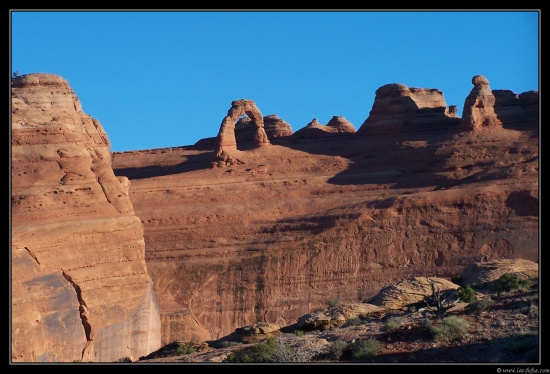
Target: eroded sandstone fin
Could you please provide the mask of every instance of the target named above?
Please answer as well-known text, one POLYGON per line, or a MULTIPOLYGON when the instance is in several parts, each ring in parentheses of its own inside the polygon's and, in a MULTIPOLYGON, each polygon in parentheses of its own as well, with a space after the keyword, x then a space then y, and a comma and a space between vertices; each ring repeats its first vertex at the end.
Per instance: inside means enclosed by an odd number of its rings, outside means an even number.
POLYGON ((494 110, 496 100, 494 95, 489 86, 489 82, 485 76, 477 75, 472 78, 472 83, 474 87, 466 98, 463 109, 463 115, 460 124, 461 126, 470 130, 474 130, 482 128, 502 128, 502 123, 497 117, 494 110))
POLYGON ((222 121, 219 132, 217 136, 217 147, 216 158, 226 165, 242 164, 243 162, 230 153, 237 150, 237 143, 235 135, 235 125, 241 116, 246 115, 251 118, 251 122, 256 128, 252 140, 254 144, 259 145, 270 144, 270 142, 264 128, 264 122, 262 114, 255 104, 252 100, 241 99, 232 102, 232 105, 227 114, 222 121))

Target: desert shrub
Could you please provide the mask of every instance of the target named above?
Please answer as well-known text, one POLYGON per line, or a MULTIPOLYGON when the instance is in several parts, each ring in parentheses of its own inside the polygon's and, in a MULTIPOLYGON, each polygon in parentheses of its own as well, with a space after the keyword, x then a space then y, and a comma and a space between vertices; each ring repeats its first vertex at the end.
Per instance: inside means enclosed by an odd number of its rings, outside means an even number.
POLYGON ((129 363, 133 362, 131 358, 129 357, 123 357, 119 359, 115 362, 124 363, 129 363))
POLYGON ((495 304, 495 301, 490 298, 491 297, 487 297, 484 299, 471 304, 471 307, 476 311, 483 311, 487 310, 495 304))
POLYGON ((354 318, 352 318, 348 319, 344 325, 345 327, 352 326, 358 326, 362 324, 363 322, 360 318, 356 317, 354 318))
POLYGON ((524 289, 528 287, 529 281, 525 279, 521 279, 517 274, 508 273, 503 275, 492 283, 491 289, 498 295, 505 292, 509 292, 513 290, 524 289))
POLYGON ((270 362, 272 356, 274 352, 278 345, 275 338, 269 338, 253 346, 244 351, 243 355, 240 356, 238 361, 243 362, 270 362))
POLYGON ((328 345, 328 356, 331 358, 337 359, 337 360, 341 359, 341 358, 348 347, 348 345, 345 341, 341 340, 335 340, 337 341, 330 342, 328 345))
POLYGON ((461 286, 463 284, 464 280, 461 275, 456 275, 451 278, 451 282, 455 283, 456 284, 461 286))
POLYGON ((307 353, 296 351, 272 337, 271 337, 251 347, 248 347, 229 356, 226 360, 226 362, 260 363, 271 363, 294 362, 306 362, 311 361, 307 353))
POLYGON ((177 347, 176 352, 177 355, 183 355, 190 354, 195 352, 195 349, 192 347, 183 345, 177 347))
POLYGON ((476 299, 475 290, 469 285, 465 286, 467 287, 463 287, 459 288, 458 293, 460 300, 467 303, 471 303, 475 301, 476 299))
POLYGON ((419 327, 429 332, 433 331, 432 330, 432 326, 431 321, 429 318, 423 318, 419 320, 419 327))
POLYGON ((340 304, 340 300, 337 298, 332 298, 327 300, 326 299, 326 304, 328 307, 332 307, 336 306, 340 304))
POLYGON ((354 345, 351 351, 351 355, 353 359, 358 360, 369 359, 376 356, 380 351, 382 347, 381 343, 373 337, 371 337, 364 340, 357 341, 354 345))
POLYGON ((455 316, 451 316, 442 320, 440 324, 432 329, 435 339, 441 341, 445 342, 449 342, 457 339, 462 337, 467 331, 469 326, 468 322, 455 316))
POLYGON ((294 331, 294 335, 298 336, 302 336, 306 334, 305 333, 303 330, 298 330, 298 329, 294 331))
POLYGON ((235 341, 224 341, 220 343, 222 348, 235 346, 240 345, 244 344, 243 343, 235 341))
POLYGON ((384 326, 386 332, 391 333, 397 331, 402 324, 402 318, 398 317, 391 316, 386 319, 384 326))
POLYGON ((311 361, 310 353, 306 351, 302 351, 296 350, 279 342, 271 357, 270 362, 275 363, 300 363, 307 362, 311 361))

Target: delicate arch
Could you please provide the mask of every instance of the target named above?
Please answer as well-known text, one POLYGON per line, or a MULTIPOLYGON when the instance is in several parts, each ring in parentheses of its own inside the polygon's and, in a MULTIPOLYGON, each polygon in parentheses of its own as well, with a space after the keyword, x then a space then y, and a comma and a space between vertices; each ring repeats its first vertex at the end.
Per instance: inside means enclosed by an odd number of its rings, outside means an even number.
POLYGON ((239 118, 245 114, 249 116, 256 128, 252 141, 258 145, 270 144, 270 143, 264 128, 264 122, 262 114, 255 104, 254 101, 242 99, 231 102, 233 103, 227 114, 222 121, 219 132, 216 139, 218 149, 217 150, 216 157, 228 163, 234 163, 234 159, 226 152, 237 149, 237 144, 235 134, 235 125, 239 118))

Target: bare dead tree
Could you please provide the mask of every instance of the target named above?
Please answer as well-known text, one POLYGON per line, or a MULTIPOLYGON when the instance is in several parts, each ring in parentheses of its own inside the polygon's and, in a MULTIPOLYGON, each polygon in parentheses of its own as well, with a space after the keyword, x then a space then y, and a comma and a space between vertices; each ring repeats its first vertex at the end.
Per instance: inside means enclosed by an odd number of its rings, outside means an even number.
POLYGON ((446 314, 449 309, 461 300, 458 294, 455 290, 450 293, 446 295, 437 288, 436 287, 434 282, 428 278, 432 291, 432 296, 425 296, 424 301, 428 307, 423 309, 427 315, 434 317, 440 317, 446 314))

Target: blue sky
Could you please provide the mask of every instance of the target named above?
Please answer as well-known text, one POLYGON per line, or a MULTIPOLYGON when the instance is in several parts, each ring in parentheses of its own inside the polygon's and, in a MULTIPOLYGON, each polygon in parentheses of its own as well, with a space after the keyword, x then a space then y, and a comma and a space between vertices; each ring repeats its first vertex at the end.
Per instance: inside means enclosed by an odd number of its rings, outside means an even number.
POLYGON ((202 138, 215 136, 234 99, 253 99, 263 115, 277 114, 296 131, 305 126, 314 118, 324 125, 335 115, 344 116, 358 129, 368 117, 378 88, 388 83, 400 83, 410 87, 437 88, 442 91, 447 105, 457 105, 460 116, 466 95, 472 90, 471 77, 482 74, 489 80, 491 89, 508 89, 518 94, 539 89, 540 75, 540 12, 535 9, 510 11, 238 11, 11 11, 11 70, 20 74, 39 73, 57 74, 67 80, 82 103, 83 110, 101 123, 110 139, 112 152, 192 145, 202 138))

